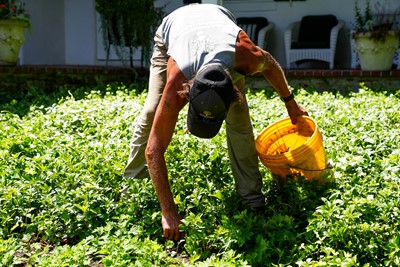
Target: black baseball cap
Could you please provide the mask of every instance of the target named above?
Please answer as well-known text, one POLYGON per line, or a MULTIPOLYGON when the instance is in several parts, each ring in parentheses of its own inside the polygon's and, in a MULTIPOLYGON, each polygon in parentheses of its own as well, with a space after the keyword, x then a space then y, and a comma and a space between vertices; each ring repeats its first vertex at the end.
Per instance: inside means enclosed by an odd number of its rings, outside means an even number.
POLYGON ((217 134, 221 126, 227 115, 231 103, 235 94, 231 78, 220 64, 210 64, 212 65, 207 65, 201 70, 196 75, 192 86, 189 92, 189 106, 187 120, 187 125, 190 132, 194 135, 201 138, 212 138, 217 134))

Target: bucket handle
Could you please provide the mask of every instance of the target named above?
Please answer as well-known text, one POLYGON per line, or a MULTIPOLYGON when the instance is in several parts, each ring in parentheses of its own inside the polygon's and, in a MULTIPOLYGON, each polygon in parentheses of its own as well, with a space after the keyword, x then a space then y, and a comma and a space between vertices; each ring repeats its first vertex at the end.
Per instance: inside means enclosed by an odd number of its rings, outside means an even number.
POLYGON ((314 171, 318 172, 316 171, 324 171, 330 169, 334 168, 333 167, 332 161, 330 160, 328 160, 328 161, 325 168, 319 170, 313 169, 308 169, 300 168, 296 166, 286 165, 290 168, 304 171, 310 171, 310 172, 314 171))

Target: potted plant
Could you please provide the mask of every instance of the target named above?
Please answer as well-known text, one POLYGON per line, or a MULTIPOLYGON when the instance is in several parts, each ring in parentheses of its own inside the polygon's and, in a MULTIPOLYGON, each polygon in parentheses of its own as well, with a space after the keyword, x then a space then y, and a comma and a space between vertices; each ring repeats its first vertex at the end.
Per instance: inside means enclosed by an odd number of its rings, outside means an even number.
POLYGON ((25 29, 30 28, 30 24, 29 15, 25 7, 25 3, 20 0, 0 0, 0 65, 15 65, 17 64, 19 52, 21 47, 25 40, 25 29))
POLYGON ((387 8, 383 8, 379 1, 375 6, 375 12, 372 12, 369 0, 367 0, 364 12, 362 12, 358 5, 358 1, 355 2, 355 27, 352 36, 354 39, 356 52, 357 52, 362 70, 390 70, 392 67, 394 55, 399 47, 399 32, 395 25, 396 16, 400 13, 398 11, 391 11, 387 8))
POLYGON ((101 22, 101 30, 103 34, 103 40, 107 55, 107 63, 109 58, 110 48, 113 47, 118 57, 124 62, 128 57, 130 60, 130 66, 133 67, 133 53, 139 46, 142 50, 142 66, 144 59, 148 59, 154 34, 156 29, 164 14, 163 8, 154 7, 154 0, 116 0, 112 1, 106 0, 96 0, 96 11, 100 14, 101 22))

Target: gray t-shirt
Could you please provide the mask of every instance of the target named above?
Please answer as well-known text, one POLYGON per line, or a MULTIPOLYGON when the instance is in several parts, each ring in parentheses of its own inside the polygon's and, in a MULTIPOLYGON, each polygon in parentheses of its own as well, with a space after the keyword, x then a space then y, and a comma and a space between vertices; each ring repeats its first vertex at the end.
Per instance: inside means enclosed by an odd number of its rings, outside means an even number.
POLYGON ((233 14, 222 6, 210 4, 193 4, 178 9, 173 12, 163 19, 158 31, 167 49, 167 54, 174 59, 187 79, 191 79, 204 64, 211 63, 222 63, 229 68, 233 68, 235 50, 235 46, 238 34, 241 29, 236 24, 236 20, 233 14))

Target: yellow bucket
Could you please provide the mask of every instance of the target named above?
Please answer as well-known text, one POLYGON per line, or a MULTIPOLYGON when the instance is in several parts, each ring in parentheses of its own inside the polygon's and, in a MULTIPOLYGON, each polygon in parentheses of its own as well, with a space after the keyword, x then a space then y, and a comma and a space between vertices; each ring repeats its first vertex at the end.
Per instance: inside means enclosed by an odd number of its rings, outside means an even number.
POLYGON ((323 139, 315 121, 311 118, 306 116, 299 117, 296 125, 292 124, 290 118, 283 119, 267 127, 256 139, 256 149, 262 163, 270 170, 273 175, 277 175, 281 177, 283 183, 286 183, 286 176, 293 176, 295 177, 302 176, 307 180, 320 180, 325 174, 327 166, 326 154, 323 145, 323 139))

